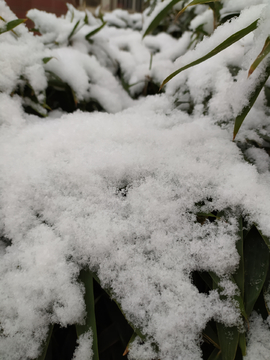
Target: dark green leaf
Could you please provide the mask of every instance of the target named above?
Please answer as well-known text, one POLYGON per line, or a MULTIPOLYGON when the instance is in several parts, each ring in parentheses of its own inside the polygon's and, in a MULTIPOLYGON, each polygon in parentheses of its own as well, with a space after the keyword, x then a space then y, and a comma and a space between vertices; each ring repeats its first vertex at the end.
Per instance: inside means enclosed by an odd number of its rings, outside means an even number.
POLYGON ((169 4, 162 9, 151 22, 145 31, 143 35, 143 38, 155 29, 167 14, 172 8, 173 6, 177 4, 180 0, 172 0, 169 4))
POLYGON ((235 358, 236 353, 238 345, 239 337, 239 333, 237 327, 226 327, 224 324, 220 323, 216 323, 217 327, 219 342, 221 348, 221 352, 222 360, 234 360, 235 358))
POLYGON ((239 346, 241 350, 243 356, 246 356, 246 340, 245 333, 240 333, 239 336, 239 346))
POLYGON ((243 245, 243 222, 242 217, 240 217, 239 222, 238 241, 236 242, 236 246, 238 253, 240 257, 239 265, 236 271, 233 276, 238 287, 239 288, 241 297, 244 298, 244 264, 243 245))
POLYGON ((270 36, 268 36, 266 40, 263 48, 261 52, 251 66, 249 70, 248 76, 250 76, 258 66, 265 57, 269 54, 270 50, 270 36))
POLYGON ((196 214, 198 215, 196 216, 207 217, 212 217, 220 219, 219 218, 219 217, 211 213, 205 213, 201 212, 196 214))
POLYGON ((87 13, 85 13, 84 22, 87 26, 89 22, 88 21, 88 17, 87 13))
MULTIPOLYGON (((248 317, 246 312, 243 299, 241 296, 242 295, 234 295, 233 297, 234 299, 237 303, 243 317, 247 320, 248 317)), ((223 289, 220 285, 220 279, 215 273, 211 272, 209 272, 209 274, 212 278, 213 282, 213 288, 218 290, 220 293, 224 290, 223 289)), ((237 285, 235 280, 233 276, 230 276, 229 278, 231 282, 237 285)), ((221 295, 221 298, 225 296, 223 295, 221 295)))
POLYGON ((208 273, 204 272, 200 272, 199 274, 200 276, 207 285, 209 288, 210 289, 212 290, 213 288, 213 283, 211 277, 208 273))
POLYGON ((85 294, 84 296, 86 308, 86 320, 84 325, 76 325, 76 330, 78 337, 83 334, 87 332, 91 329, 92 330, 93 342, 92 348, 94 353, 93 360, 99 360, 98 346, 97 331, 96 327, 95 310, 95 304, 93 284, 93 278, 92 273, 88 270, 82 270, 80 274, 79 279, 84 285, 85 289, 85 294))
POLYGON ((181 72, 189 68, 199 64, 209 59, 233 44, 251 32, 255 30, 257 26, 258 20, 257 20, 245 28, 235 33, 228 38, 211 51, 209 53, 202 57, 177 70, 168 76, 163 82, 161 86, 161 88, 170 80, 181 72))
POLYGON ((46 64, 54 57, 46 57, 42 59, 43 63, 46 64))
POLYGON ((130 346, 134 341, 135 339, 138 335, 134 332, 131 337, 125 350, 123 354, 123 356, 127 355, 127 354, 129 351, 130 346))
POLYGON ((203 337, 211 343, 219 350, 220 350, 220 348, 218 336, 214 330, 213 330, 212 326, 208 323, 204 331, 203 332, 203 337))
POLYGON ((74 34, 80 22, 80 20, 78 20, 72 30, 68 37, 68 39, 69 41, 74 34))
POLYGON ((85 39, 88 40, 94 35, 100 31, 106 24, 106 22, 103 22, 103 24, 92 31, 85 36, 85 39))
POLYGON ((249 100, 248 105, 243 108, 240 114, 236 117, 234 127, 233 136, 233 140, 234 140, 244 120, 252 107, 265 84, 270 74, 270 65, 268 65, 265 71, 260 78, 260 80, 255 84, 255 88, 254 89, 251 93, 248 100, 249 100))
POLYGON ((250 315, 262 289, 266 278, 269 265, 269 250, 260 234, 254 225, 247 235, 244 240, 244 257, 245 279, 245 297, 246 312, 248 316, 250 315))
POLYGON ((216 348, 216 350, 215 348, 208 359, 209 360, 216 360, 220 359, 221 352, 220 350, 216 348))
POLYGON ((258 228, 257 226, 256 228, 260 234, 268 248, 270 251, 270 239, 262 234, 262 233, 258 228))
POLYGON ((178 17, 189 7, 191 6, 200 5, 208 3, 216 2, 220 0, 193 0, 178 13, 177 16, 178 17))
MULTIPOLYGON (((142 333, 140 329, 136 327, 136 326, 126 319, 129 324, 139 337, 143 340, 147 339, 145 338, 147 337, 143 334, 142 333)), ((113 300, 112 291, 109 289, 103 288, 103 289, 108 295, 115 303, 117 305, 121 312, 124 316, 126 318, 124 313, 122 309, 120 304, 114 299, 113 300)), ((92 272, 92 275, 96 282, 100 285, 100 281, 98 277, 95 273, 92 272)))
MULTIPOLYGON (((10 31, 11 31, 16 27, 21 24, 27 21, 27 19, 17 19, 12 21, 11 21, 7 23, 6 23, 4 28, 0 29, 0 34, 10 31)), ((2 19, 3 21, 3 18, 2 19)))
POLYGON ((51 324, 49 328, 49 332, 48 333, 47 338, 43 345, 43 349, 42 354, 35 360, 45 360, 47 352, 50 342, 53 331, 54 325, 51 324))
POLYGON ((210 271, 209 274, 211 277, 213 281, 213 286, 216 288, 220 288, 219 284, 220 280, 220 278, 214 273, 210 271))

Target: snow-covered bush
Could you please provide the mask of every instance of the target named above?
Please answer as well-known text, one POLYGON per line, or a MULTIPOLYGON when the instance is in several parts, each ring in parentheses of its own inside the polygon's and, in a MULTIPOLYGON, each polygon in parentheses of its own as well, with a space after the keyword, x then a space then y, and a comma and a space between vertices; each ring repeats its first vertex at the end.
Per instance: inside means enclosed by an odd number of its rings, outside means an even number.
MULTIPOLYGON (((131 360, 163 359, 168 360, 233 359, 269 359, 269 259, 270 233, 269 112, 267 100, 268 82, 250 111, 237 137, 238 143, 231 141, 235 117, 248 102, 250 89, 265 72, 266 57, 247 80, 248 68, 260 52, 268 35, 269 1, 226 0, 217 7, 213 3, 215 25, 211 26, 208 6, 201 4, 198 10, 193 9, 179 39, 162 32, 142 37, 158 14, 171 4, 165 0, 151 14, 146 10, 141 24, 139 14, 130 15, 121 9, 97 19, 88 12, 81 12, 68 5, 67 15, 61 18, 33 9, 28 14, 42 36, 33 36, 21 23, 14 31, 0 33, 0 57, 2 68, 0 83, 0 289, 0 358, 4 360, 38 359, 49 360, 66 356, 75 360, 120 358, 125 350, 131 360), (246 27, 260 17, 257 29, 215 56, 175 76, 167 85, 164 93, 141 97, 155 92, 162 82, 170 73, 206 55, 228 37, 246 27), (196 36, 201 30, 211 36, 196 36), (62 346, 56 343, 64 335, 62 346)), ((7 23, 16 19, 4 2, 0 0, 0 15, 7 23)), ((187 0, 178 4, 181 10, 187 4, 187 0)))

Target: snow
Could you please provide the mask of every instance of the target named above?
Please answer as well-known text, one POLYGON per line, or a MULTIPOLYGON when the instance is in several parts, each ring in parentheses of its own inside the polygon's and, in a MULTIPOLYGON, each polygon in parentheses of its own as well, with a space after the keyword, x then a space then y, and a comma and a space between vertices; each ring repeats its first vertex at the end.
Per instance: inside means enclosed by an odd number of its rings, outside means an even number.
POLYGON ((247 348, 247 355, 244 360, 250 360, 256 358, 263 360, 269 359, 270 344, 269 343, 269 326, 266 321, 263 321, 262 317, 254 312, 253 312, 251 316, 249 336, 249 340, 247 348))
POLYGON ((86 333, 81 335, 78 340, 78 347, 76 348, 73 360, 91 360, 93 356, 92 345, 92 335, 90 331, 86 333))
MULTIPOLYGON (((84 37, 102 22, 88 13, 88 23, 84 24, 85 14, 70 6, 65 18, 57 19, 54 15, 31 9, 28 14, 36 23, 42 35, 34 38, 22 24, 16 29, 21 36, 17 39, 10 33, 0 34, 0 60, 5 70, 1 78, 0 112, 0 236, 13 240, 10 247, 0 237, 0 288, 6 290, 0 293, 1 334, 0 339, 0 357, 4 360, 34 359, 38 356, 51 324, 58 323, 62 326, 83 322, 85 314, 83 286, 77 281, 80 269, 88 267, 97 274, 103 287, 112 289, 113 296, 120 304, 127 318, 148 337, 143 346, 137 338, 130 348, 130 359, 152 359, 156 357, 152 343, 159 347, 159 359, 201 359, 201 333, 210 319, 232 326, 243 326, 241 316, 233 298, 238 290, 228 277, 238 267, 239 257, 236 248, 239 216, 247 216, 266 236, 270 236, 269 157, 265 150, 251 146, 243 154, 232 140, 232 118, 239 113, 257 79, 254 75, 247 79, 248 65, 260 51, 264 42, 267 24, 263 18, 257 31, 208 61, 177 76, 168 84, 165 93, 133 100, 123 88, 117 75, 119 70, 133 97, 141 93, 147 79, 159 85, 168 73, 204 55, 233 33, 248 25, 268 9, 265 0, 244 9, 239 17, 219 27, 210 38, 206 38, 193 50, 188 50, 192 32, 187 32, 178 40, 165 33, 143 37, 134 28, 139 27, 140 17, 120 10, 104 16, 108 24, 88 42, 84 37), (97 100, 106 112, 84 113, 79 110, 68 115, 60 109, 48 113, 46 120, 25 113, 22 106, 31 100, 12 93, 22 82, 21 75, 26 78, 43 103, 48 71, 54 73, 70 86, 79 101, 97 100), (191 280, 193 271, 212 271, 221 277, 224 299, 214 289, 207 294, 200 293, 191 280), (222 211, 226 214, 219 220, 201 223, 196 220, 198 212, 222 211), (176 105, 176 101, 195 105, 191 115, 176 105), (71 31, 80 19, 78 31, 68 40, 71 31), (53 57, 47 64, 43 64, 43 57, 53 57), (234 74, 228 66, 241 69, 234 74)), ((244 123, 238 138, 241 143, 247 138, 262 144, 261 134, 269 134, 269 117, 265 111, 265 99, 262 93, 244 123)), ((254 314, 251 319, 247 359, 267 359, 269 326, 254 314)), ((86 333, 80 337, 73 360, 91 359, 92 334, 86 333)), ((14 18, 4 2, 0 0, 0 9, 8 20, 14 18)), ((199 22, 207 15, 201 8, 199 22)), ((263 70, 263 66, 257 69, 258 76, 263 70)), ((239 9, 244 4, 238 0, 239 9)))

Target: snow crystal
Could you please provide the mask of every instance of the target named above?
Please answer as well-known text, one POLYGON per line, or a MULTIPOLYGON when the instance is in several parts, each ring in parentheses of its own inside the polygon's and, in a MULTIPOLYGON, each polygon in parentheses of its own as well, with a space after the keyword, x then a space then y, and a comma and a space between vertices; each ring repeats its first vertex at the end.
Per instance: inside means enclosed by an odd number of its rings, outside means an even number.
POLYGON ((251 315, 249 325, 250 323, 249 336, 248 334, 247 355, 245 356, 245 360, 254 360, 252 359, 269 360, 270 345, 269 341, 270 331, 268 323, 262 319, 262 317, 254 312, 251 315))
POLYGON ((81 335, 78 340, 78 346, 75 351, 73 358, 73 360, 92 360, 93 356, 92 345, 93 340, 92 339, 92 335, 91 331, 81 335))
MULTIPOLYGON (((236 146, 230 140, 230 134, 213 125, 208 117, 193 119, 178 109, 165 116, 172 103, 166 96, 157 96, 116 115, 75 113, 70 115, 63 115, 61 119, 27 125, 17 134, 6 129, 1 136, 1 187, 5 189, 1 196, 1 213, 2 233, 14 242, 5 255, 3 264, 10 264, 2 268, 1 283, 6 284, 12 276, 23 277, 22 284, 29 284, 24 290, 14 281, 9 289, 17 293, 15 297, 6 293, 0 303, 16 310, 18 316, 4 310, 5 322, 15 321, 16 326, 6 330, 20 344, 20 336, 13 330, 18 327, 36 331, 50 320, 45 315, 50 308, 51 319, 65 324, 79 321, 83 313, 82 307, 83 297, 79 286, 75 281, 79 267, 87 265, 97 272, 103 285, 111 287, 127 316, 158 343, 162 357, 170 359, 182 355, 198 358, 200 351, 198 347, 199 334, 211 317, 230 325, 239 323, 239 315, 231 300, 221 301, 215 290, 208 295, 200 294, 190 281, 190 274, 195 270, 211 270, 221 276, 233 272, 239 262, 235 245, 238 220, 228 212, 228 219, 202 225, 196 222, 197 203, 205 200, 204 211, 221 210, 229 207, 238 213, 238 209, 255 217, 265 234, 270 233, 268 218, 266 222, 257 214, 270 212, 264 186, 254 168, 243 161, 236 146), (32 324, 30 317, 24 318, 26 302, 30 307, 30 294, 35 294, 33 309, 43 309, 44 319, 32 324), (39 295, 43 286, 47 296, 39 295), (15 303, 21 296, 20 307, 15 303), (258 201, 262 195, 265 201, 258 201), (211 196, 212 202, 206 201, 211 196)), ((7 340, 2 339, 4 348, 7 340)))

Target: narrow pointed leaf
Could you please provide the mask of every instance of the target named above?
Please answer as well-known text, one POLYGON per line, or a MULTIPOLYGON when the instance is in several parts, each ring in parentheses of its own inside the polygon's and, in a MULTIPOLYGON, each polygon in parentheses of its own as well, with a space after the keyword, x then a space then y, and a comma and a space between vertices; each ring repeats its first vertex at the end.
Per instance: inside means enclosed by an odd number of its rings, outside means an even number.
POLYGON ((243 122, 250 110, 254 104, 261 91, 265 84, 270 74, 270 65, 268 65, 265 71, 256 85, 248 100, 249 100, 248 105, 243 108, 240 114, 236 117, 234 127, 233 136, 233 140, 234 140, 243 122))
POLYGON ((92 31, 85 36, 85 39, 88 40, 94 35, 100 31, 106 24, 106 22, 103 23, 103 24, 92 31))
POLYGON ((80 20, 78 20, 72 30, 68 37, 68 39, 69 41, 74 34, 80 22, 80 20))
POLYGON ((35 360, 45 360, 47 352, 50 342, 53 331, 54 325, 51 324, 49 328, 49 331, 45 342, 44 342, 42 354, 35 360))
MULTIPOLYGON (((11 21, 5 24, 5 28, 4 26, 1 30, 0 28, 0 34, 10 31, 11 31, 16 27, 21 24, 26 22, 28 20, 26 19, 17 19, 12 21, 11 21)), ((2 17, 1 19, 4 21, 2 17)))
MULTIPOLYGON (((146 340, 146 336, 142 333, 138 327, 137 327, 132 323, 128 320, 126 319, 129 324, 134 331, 142 340, 146 340)), ((124 316, 126 318, 124 313, 122 309, 120 304, 114 299, 113 300, 112 292, 111 290, 107 288, 103 288, 103 289, 115 303, 118 307, 124 316)), ((93 272, 91 272, 92 275, 96 282, 100 285, 100 281, 97 275, 93 272)))
POLYGON ((258 231, 254 225, 247 235, 244 240, 244 256, 245 278, 245 302, 246 312, 248 316, 250 315, 262 289, 266 278, 269 265, 269 251, 263 239, 258 231))
POLYGON ((209 288, 210 289, 212 290, 213 288, 213 283, 211 278, 212 277, 208 275, 210 274, 204 273, 199 273, 200 276, 207 285, 209 288))
POLYGON ((76 327, 77 337, 87 332, 91 329, 93 337, 93 344, 92 346, 94 355, 93 356, 93 360, 99 360, 98 343, 96 323, 95 312, 95 304, 93 284, 93 278, 92 273, 88 270, 82 270, 79 277, 80 281, 84 284, 85 288, 85 296, 84 296, 86 308, 86 312, 87 312, 85 324, 81 325, 77 324, 76 327))
POLYGON ((257 20, 245 28, 235 33, 228 38, 211 51, 209 53, 202 57, 182 67, 171 74, 164 80, 160 88, 160 89, 169 81, 174 77, 183 71, 189 68, 199 64, 209 59, 233 44, 251 32, 255 30, 257 26, 258 20, 257 20))
POLYGON ((243 245, 243 222, 242 217, 240 217, 239 222, 238 241, 236 242, 236 246, 238 253, 240 257, 239 265, 236 271, 233 276, 238 287, 240 291, 241 297, 244 298, 244 264, 243 245))
POLYGON ((263 239, 269 250, 270 252, 270 239, 266 236, 264 236, 260 230, 256 227, 256 228, 260 234, 263 239))
POLYGON ((216 350, 215 348, 208 359, 209 360, 216 360, 220 359, 221 353, 221 351, 220 350, 216 348, 216 350))
POLYGON ((227 327, 223 324, 219 323, 217 323, 217 327, 219 342, 221 348, 221 352, 222 360, 234 360, 235 358, 239 340, 239 333, 237 327, 227 327))
POLYGON ((54 57, 44 57, 42 60, 44 64, 46 64, 54 57))
POLYGON ((194 0, 192 1, 186 6, 177 14, 177 19, 188 7, 197 5, 202 4, 200 5, 212 2, 217 2, 220 0, 194 0))
POLYGON ((261 52, 251 66, 249 70, 248 77, 251 75, 261 62, 269 53, 270 51, 270 36, 268 36, 266 40, 263 48, 261 52))
POLYGON ((138 335, 134 332, 131 337, 125 350, 123 354, 123 356, 127 355, 129 351, 130 346, 138 335))
POLYGON ((177 4, 180 0, 173 0, 166 5, 156 16, 151 22, 145 31, 143 35, 143 38, 155 29, 167 14, 172 8, 173 6, 177 4))
POLYGON ((84 22, 87 26, 89 22, 88 20, 88 16, 86 12, 85 13, 84 22))
MULTIPOLYGON (((234 295, 233 298, 237 303, 240 311, 243 317, 247 320, 248 318, 245 308, 244 301, 241 295, 234 295)), ((222 292, 223 288, 220 285, 220 279, 217 275, 212 272, 209 272, 210 276, 212 277, 213 283, 213 287, 214 289, 218 289, 219 292, 222 292)), ((235 280, 233 276, 230 276, 230 281, 237 285, 235 280)), ((222 296, 224 296, 223 294, 222 296)))
POLYGON ((246 340, 245 333, 240 333, 239 336, 239 346, 241 350, 243 356, 246 356, 246 340))
POLYGON ((211 213, 205 213, 201 212, 196 214, 198 215, 196 216, 207 217, 213 217, 219 219, 219 217, 211 213))
POLYGON ((208 324, 207 325, 204 331, 203 332, 203 337, 211 343, 218 349, 220 350, 220 348, 218 336, 211 326, 212 325, 208 324))

